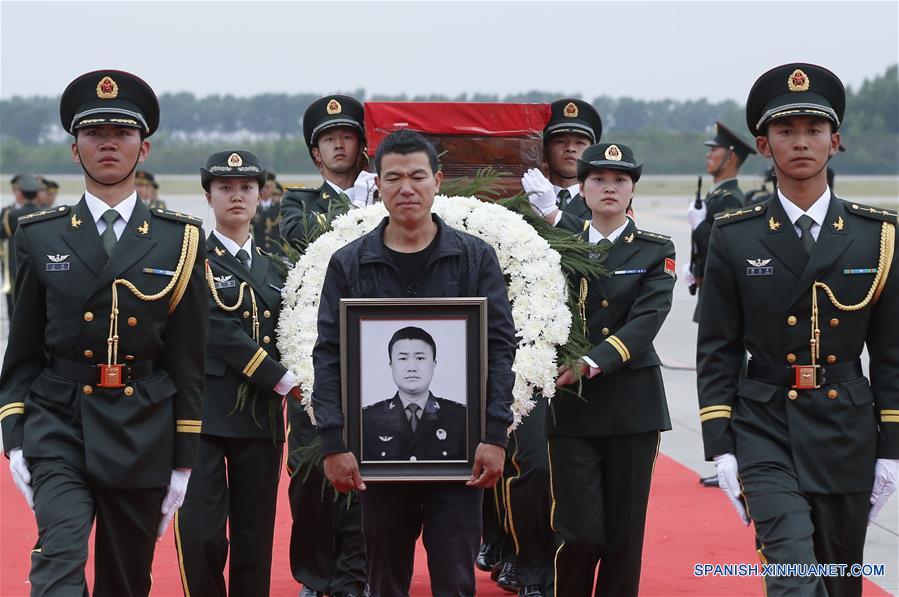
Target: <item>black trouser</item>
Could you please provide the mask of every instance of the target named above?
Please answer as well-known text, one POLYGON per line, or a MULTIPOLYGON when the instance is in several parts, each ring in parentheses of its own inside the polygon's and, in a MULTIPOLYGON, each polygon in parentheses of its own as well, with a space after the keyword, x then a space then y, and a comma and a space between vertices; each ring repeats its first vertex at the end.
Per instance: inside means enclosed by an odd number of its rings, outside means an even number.
POLYGON ((185 501, 175 520, 176 545, 182 568, 182 579, 185 595, 199 596, 252 595, 265 596, 269 594, 275 514, 283 443, 267 439, 228 438, 202 434, 200 438, 197 462, 192 472, 185 501), (229 564, 229 579, 227 592, 224 575, 226 560, 229 564))
POLYGON ((555 595, 562 597, 589 596, 593 587, 596 566, 601 560, 594 595, 638 595, 645 522, 652 472, 658 451, 659 431, 651 431, 632 435, 601 437, 549 436, 548 443, 553 504, 552 527, 561 534, 562 544, 555 556, 555 595))
POLYGON ((483 491, 460 482, 432 483, 381 483, 369 482, 362 498, 364 531, 370 570, 371 597, 399 597, 408 595, 413 571, 416 540, 421 534, 427 555, 432 595, 439 597, 466 597, 475 595, 474 562, 478 552, 481 530, 483 491))
POLYGON ((503 545, 505 538, 504 524, 505 510, 503 503, 502 483, 498 482, 495 486, 484 491, 484 500, 482 508, 483 543, 491 546, 494 554, 498 557, 503 545))
POLYGON ((61 460, 34 458, 29 463, 34 493, 34 508, 39 534, 38 543, 31 555, 31 596, 58 595, 63 596, 88 595, 84 570, 88 557, 88 544, 94 516, 97 520, 94 555, 95 579, 92 595, 100 597, 148 596, 151 585, 151 569, 158 529, 162 517, 161 506, 167 488, 131 489, 112 489, 93 486, 86 478, 83 471, 61 460))
MULTIPOLYGON (((749 513, 754 523, 761 562, 772 564, 861 564, 870 506, 868 492, 836 495, 804 493, 800 491, 795 471, 782 461, 740 466, 740 478, 749 513)), ((862 595, 862 577, 840 577, 794 576, 767 576, 765 580, 767 596, 790 595, 816 595, 834 597, 862 595)), ((737 456, 739 462, 739 441, 738 437, 737 456)))
POLYGON ((509 446, 511 466, 505 468, 503 481, 505 485, 509 527, 516 554, 516 575, 522 586, 551 584, 553 560, 555 550, 554 539, 550 523, 550 498, 549 473, 545 427, 547 401, 541 394, 535 394, 536 405, 511 435, 509 446))
POLYGON ((348 505, 346 495, 335 496, 334 490, 325 479, 322 466, 314 466, 309 470, 297 471, 295 450, 310 443, 318 435, 309 418, 296 401, 290 401, 288 411, 291 427, 288 439, 289 453, 288 460, 292 475, 289 486, 289 495, 292 518, 290 545, 290 562, 292 574, 296 580, 311 589, 327 593, 348 592, 362 595, 367 579, 367 566, 362 528, 362 509, 358 497, 353 497, 348 505))

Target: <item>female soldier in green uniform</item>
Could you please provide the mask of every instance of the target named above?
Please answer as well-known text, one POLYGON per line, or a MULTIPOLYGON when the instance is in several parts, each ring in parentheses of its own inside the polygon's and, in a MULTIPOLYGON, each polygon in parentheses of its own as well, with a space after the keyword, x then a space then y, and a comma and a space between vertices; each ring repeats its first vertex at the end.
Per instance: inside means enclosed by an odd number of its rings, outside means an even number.
POLYGON ((224 573, 230 538, 229 592, 235 596, 269 595, 276 499, 284 438, 283 397, 296 386, 296 376, 280 364, 274 340, 284 276, 263 251, 255 247, 250 233, 265 175, 254 154, 244 151, 224 151, 211 155, 201 173, 202 185, 215 216, 215 228, 208 238, 206 260, 207 293, 210 297, 210 330, 206 358, 206 387, 198 458, 185 501, 176 519, 176 539, 185 595, 226 596, 224 573), (226 521, 231 531, 226 539, 226 521))
POLYGON ((626 145, 603 143, 589 147, 578 161, 580 191, 592 213, 592 222, 580 232, 587 241, 598 246, 609 276, 579 280, 582 324, 593 346, 578 364, 583 377, 563 367, 556 386, 580 383, 581 398, 560 394, 553 402, 546 420, 553 505, 551 523, 563 541, 555 556, 555 594, 575 597, 591 594, 596 564, 601 561, 595 595, 637 595, 639 584, 645 520, 651 478, 661 431, 671 429, 658 356, 652 343, 670 309, 675 278, 675 248, 667 236, 639 230, 626 214, 642 169, 626 145))

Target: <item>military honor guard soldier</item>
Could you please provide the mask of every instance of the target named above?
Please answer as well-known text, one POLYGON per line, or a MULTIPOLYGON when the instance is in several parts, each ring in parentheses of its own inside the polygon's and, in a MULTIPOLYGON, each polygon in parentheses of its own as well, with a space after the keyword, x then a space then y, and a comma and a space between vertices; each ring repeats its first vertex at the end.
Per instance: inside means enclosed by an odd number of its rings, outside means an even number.
POLYGON ((626 214, 642 171, 631 149, 623 144, 600 143, 587 149, 578 162, 579 189, 594 217, 584 232, 578 225, 572 228, 603 253, 608 276, 579 280, 582 322, 592 347, 579 363, 580 373, 564 369, 557 381, 557 387, 580 383, 580 397, 560 394, 553 401, 554 416, 546 416, 553 503, 551 525, 560 535, 563 542, 555 554, 555 595, 568 597, 589 596, 593 590, 596 563, 600 565, 594 595, 638 595, 645 522, 651 478, 661 433, 671 428, 659 358, 652 344, 671 308, 676 271, 674 246, 669 237, 639 229, 626 214))
MULTIPOLYGON (((336 500, 330 487, 322 496, 323 470, 315 466, 304 481, 305 472, 298 475, 297 449, 313 441, 318 434, 299 401, 288 401, 288 472, 291 476, 289 492, 293 522, 291 531, 290 552, 291 568, 295 579, 304 585, 303 595, 313 597, 321 595, 361 595, 365 589, 367 571, 359 499, 354 497, 347 506, 344 500, 336 500)), ((288 187, 281 200, 279 229, 282 240, 303 252, 310 241, 326 230, 332 217, 354 203, 364 205, 372 200, 374 189, 374 175, 363 170, 365 143, 362 104, 350 96, 332 95, 313 102, 304 113, 302 123, 306 144, 324 179, 318 189, 288 187)))
POLYGON ((709 147, 705 163, 707 172, 712 176, 714 184, 702 201, 694 200, 690 202, 687 213, 687 218, 692 228, 690 263, 684 266, 683 271, 684 278, 691 290, 698 292, 697 305, 694 315, 694 321, 698 322, 699 309, 702 298, 702 286, 705 266, 709 249, 709 239, 715 216, 723 211, 743 207, 745 200, 744 195, 739 187, 737 177, 739 169, 748 156, 757 152, 748 143, 721 123, 715 122, 716 133, 713 139, 706 141, 705 145, 709 147))
MULTIPOLYGON (((827 161, 839 148, 846 93, 838 76, 821 66, 796 62, 771 69, 757 79, 747 98, 746 120, 760 154, 773 161, 777 177, 776 195, 766 203, 719 214, 712 229, 700 314, 697 357, 698 393, 706 460, 715 460, 721 487, 746 523, 754 521, 761 562, 776 564, 861 564, 867 527, 896 488, 899 439, 899 285, 895 247, 896 213, 837 198, 826 183, 827 161), (863 374, 860 357, 865 347, 870 355, 869 376, 863 374), (745 378, 740 375, 746 351, 751 355, 745 378)), ((861 595, 862 577, 765 576, 767 595, 861 595)))
POLYGON ((159 185, 156 180, 154 174, 146 170, 137 170, 135 177, 135 185, 139 198, 151 209, 166 209, 166 203, 158 198, 158 193, 159 185))
POLYGON ((302 119, 304 137, 310 153, 324 180, 317 190, 289 187, 282 198, 280 231, 282 238, 302 251, 329 224, 328 216, 340 214, 334 207, 363 206, 373 202, 375 193, 374 174, 364 170, 365 156, 364 106, 354 98, 343 95, 331 95, 316 100, 306 110, 302 119))
POLYGON ((159 106, 153 90, 142 79, 123 71, 103 70, 79 76, 64 90, 60 102, 61 125, 74 137, 70 154, 83 169, 86 191, 77 205, 52 208, 20 219, 15 241, 20 265, 17 289, 18 305, 14 313, 0 380, 0 413, 4 447, 15 482, 36 514, 39 541, 31 554, 31 595, 87 595, 85 574, 89 537, 96 518, 94 595, 119 597, 150 594, 151 567, 156 543, 182 501, 196 456, 204 381, 204 357, 209 311, 203 272, 204 241, 198 219, 161 209, 149 210, 134 191, 134 170, 150 154, 149 138, 159 123, 159 106))
POLYGON ((206 384, 199 452, 183 507, 176 516, 174 528, 185 596, 269 595, 275 515, 284 433, 283 398, 297 385, 296 376, 280 364, 274 338, 285 275, 253 241, 250 232, 266 173, 253 152, 229 149, 211 155, 201 170, 201 182, 215 217, 215 228, 207 238, 206 279, 210 308, 209 340, 206 351, 206 384), (227 589, 223 572, 227 560, 229 569, 227 589))
POLYGON ((539 168, 529 169, 522 178, 522 185, 535 212, 543 217, 552 225, 559 225, 563 220, 569 229, 581 224, 583 230, 586 222, 592 218, 591 213, 580 193, 577 177, 577 161, 587 147, 600 141, 602 130, 601 118, 592 104, 579 99, 559 99, 551 103, 551 116, 543 132, 544 155, 549 175, 548 179, 539 168))

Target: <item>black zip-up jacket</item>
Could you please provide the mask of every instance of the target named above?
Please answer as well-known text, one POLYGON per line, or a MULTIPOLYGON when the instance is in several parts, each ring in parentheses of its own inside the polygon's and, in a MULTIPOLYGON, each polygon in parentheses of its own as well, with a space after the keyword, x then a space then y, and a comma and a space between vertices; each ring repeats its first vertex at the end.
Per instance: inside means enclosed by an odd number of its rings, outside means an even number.
POLYGON ((384 219, 376 229, 336 251, 329 262, 322 291, 318 319, 318 338, 313 353, 315 377, 312 399, 318 429, 322 439, 322 453, 326 455, 347 451, 342 436, 344 415, 341 409, 341 390, 339 328, 340 298, 475 297, 487 297, 487 332, 488 336, 486 430, 483 442, 506 447, 507 429, 512 421, 511 407, 514 378, 512 367, 516 345, 516 334, 503 275, 493 248, 483 240, 448 226, 437 215, 431 215, 438 228, 437 244, 432 253, 417 289, 408 287, 387 252, 382 238, 389 219, 384 219))

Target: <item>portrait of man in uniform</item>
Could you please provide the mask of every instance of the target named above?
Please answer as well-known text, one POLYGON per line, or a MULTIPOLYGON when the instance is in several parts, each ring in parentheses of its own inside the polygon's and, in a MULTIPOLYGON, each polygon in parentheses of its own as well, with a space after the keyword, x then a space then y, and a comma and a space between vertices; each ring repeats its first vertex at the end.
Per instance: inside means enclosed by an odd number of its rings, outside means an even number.
MULTIPOLYGON (((467 409, 464 401, 464 387, 460 383, 458 391, 449 390, 453 395, 445 398, 435 395, 432 385, 438 366, 438 346, 431 333, 415 325, 403 325, 392 334, 387 344, 387 350, 392 396, 373 402, 362 401, 362 461, 465 461, 467 457, 467 409)), ((382 360, 372 359, 369 369, 380 368, 381 372, 377 374, 363 366, 362 379, 363 394, 384 396, 382 360)), ((465 355, 455 363, 452 356, 460 352, 453 350, 441 355, 442 362, 446 361, 443 388, 452 388, 451 378, 465 380, 465 355)), ((449 325, 448 331, 456 332, 452 327, 457 327, 462 334, 457 340, 464 343, 464 322, 458 321, 456 326, 449 325)))

